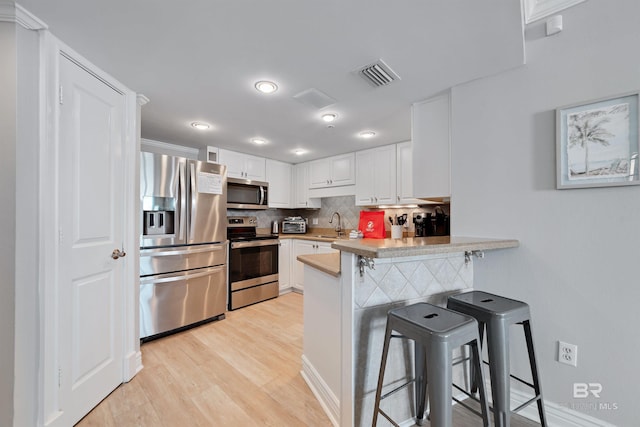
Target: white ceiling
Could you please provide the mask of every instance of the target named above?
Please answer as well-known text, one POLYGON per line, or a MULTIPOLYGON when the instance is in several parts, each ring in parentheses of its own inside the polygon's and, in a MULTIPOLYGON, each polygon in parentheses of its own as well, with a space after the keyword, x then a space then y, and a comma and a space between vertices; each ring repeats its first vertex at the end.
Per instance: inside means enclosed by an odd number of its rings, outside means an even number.
POLYGON ((161 0, 23 0, 18 3, 49 25, 51 32, 92 62, 150 101, 142 110, 142 137, 197 148, 212 145, 294 163, 410 139, 410 105, 457 84, 524 64, 523 27, 520 0, 402 0, 392 1, 370 0, 226 0, 193 0, 184 2, 161 0), (402 78, 388 86, 375 89, 351 71, 381 58, 402 78), (320 110, 293 99, 294 95, 314 87, 338 101, 320 110), (263 95, 254 90, 254 82, 263 79, 276 81, 280 88, 275 94, 263 95), (340 115, 331 130, 319 117, 330 110, 340 115), (200 133, 188 125, 195 120, 211 123, 212 129, 200 133), (376 137, 365 141, 356 136, 362 130, 375 130, 376 137), (260 136, 270 143, 256 147, 248 139, 260 136), (309 153, 297 157, 292 151, 300 147, 309 153))

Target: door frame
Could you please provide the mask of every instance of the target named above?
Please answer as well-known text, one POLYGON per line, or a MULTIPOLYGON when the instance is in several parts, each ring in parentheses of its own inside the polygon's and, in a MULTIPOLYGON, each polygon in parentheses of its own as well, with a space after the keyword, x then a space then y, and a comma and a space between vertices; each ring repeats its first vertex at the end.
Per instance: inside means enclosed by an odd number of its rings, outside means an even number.
POLYGON ((59 108, 59 59, 62 54, 125 96, 126 135, 122 150, 124 190, 123 213, 123 236, 124 248, 128 256, 123 259, 123 326, 122 383, 131 380, 142 368, 139 338, 139 247, 137 238, 139 234, 138 207, 140 128, 139 105, 145 103, 146 98, 141 98, 108 74, 102 71, 85 58, 57 39, 48 30, 41 30, 40 35, 40 101, 39 182, 38 226, 41 231, 38 252, 39 287, 40 303, 36 308, 39 313, 40 330, 38 343, 40 347, 38 389, 38 425, 50 425, 63 415, 64 408, 59 407, 58 367, 59 355, 57 331, 60 305, 57 297, 59 288, 58 277, 58 265, 61 255, 58 245, 58 202, 57 195, 60 190, 58 180, 59 162, 58 155, 60 142, 58 138, 59 108))

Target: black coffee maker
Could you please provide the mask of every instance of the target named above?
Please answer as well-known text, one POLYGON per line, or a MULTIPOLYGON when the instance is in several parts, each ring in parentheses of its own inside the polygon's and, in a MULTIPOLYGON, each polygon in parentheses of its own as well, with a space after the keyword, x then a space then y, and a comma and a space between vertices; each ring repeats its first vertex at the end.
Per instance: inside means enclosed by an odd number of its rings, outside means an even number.
POLYGON ((427 237, 427 229, 430 225, 431 221, 431 214, 427 213, 413 213, 413 222, 415 226, 415 237, 427 237))
POLYGON ((413 215, 413 222, 415 226, 415 237, 442 236, 446 236, 450 234, 449 217, 441 206, 437 206, 434 211, 434 213, 423 212, 415 213, 413 215))

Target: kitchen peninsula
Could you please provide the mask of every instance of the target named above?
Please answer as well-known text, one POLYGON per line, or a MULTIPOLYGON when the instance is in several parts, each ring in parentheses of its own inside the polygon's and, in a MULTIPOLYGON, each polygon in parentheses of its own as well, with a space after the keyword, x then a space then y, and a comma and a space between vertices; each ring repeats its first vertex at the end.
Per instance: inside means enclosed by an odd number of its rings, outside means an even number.
MULTIPOLYGON (((518 247, 519 241, 446 236, 421 238, 337 240, 332 243, 332 248, 340 250, 340 255, 301 255, 297 259, 305 264, 304 335, 302 374, 334 424, 334 426, 370 426, 386 321, 386 313, 392 308, 420 301, 443 305, 448 295, 471 289, 473 285, 473 257, 481 251, 518 247)), ((385 377, 386 392, 411 378, 413 348, 404 340, 393 340, 385 377)), ((383 409, 397 421, 411 420, 412 387, 407 388, 383 401, 383 409)), ((462 380, 462 370, 454 371, 454 379, 462 380)))

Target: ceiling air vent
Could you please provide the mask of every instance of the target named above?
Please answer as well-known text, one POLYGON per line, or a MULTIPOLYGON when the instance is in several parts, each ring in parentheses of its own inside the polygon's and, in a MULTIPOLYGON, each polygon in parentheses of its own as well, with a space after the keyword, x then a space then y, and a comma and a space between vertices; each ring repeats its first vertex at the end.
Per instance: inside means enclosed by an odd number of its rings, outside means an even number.
POLYGON ((359 69, 358 74, 370 84, 375 87, 385 86, 396 80, 400 80, 400 77, 382 60, 380 59, 373 63, 359 69))

